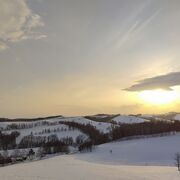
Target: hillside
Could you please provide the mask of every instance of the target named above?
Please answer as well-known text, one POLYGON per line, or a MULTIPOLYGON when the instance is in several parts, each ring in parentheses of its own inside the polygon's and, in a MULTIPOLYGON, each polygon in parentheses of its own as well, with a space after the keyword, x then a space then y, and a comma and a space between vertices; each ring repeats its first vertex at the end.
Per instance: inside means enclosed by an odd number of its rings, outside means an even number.
POLYGON ((77 156, 79 159, 84 160, 91 162, 101 163, 106 164, 129 165, 144 165, 142 166, 151 165, 157 165, 174 166, 175 162, 174 158, 176 153, 180 153, 180 134, 176 134, 178 135, 173 135, 161 137, 149 137, 137 139, 127 140, 108 143, 97 146, 94 150, 93 153, 79 154, 77 156))
MULTIPOLYGON (((148 147, 146 151, 148 154, 148 148, 151 149, 151 144, 155 143, 158 144, 158 136, 166 136, 180 132, 180 121, 166 121, 153 120, 131 115, 109 115, 101 114, 99 115, 84 117, 65 117, 59 116, 44 118, 37 118, 31 121, 30 120, 16 121, 11 120, 0 122, 0 164, 12 163, 12 161, 24 161, 28 159, 34 159, 37 152, 39 157, 43 157, 51 154, 62 153, 83 152, 92 151, 95 147, 95 152, 97 152, 101 149, 101 145, 108 153, 112 150, 111 156, 115 155, 113 163, 123 162, 125 164, 144 164, 148 163, 157 165, 160 162, 159 159, 164 153, 157 154, 155 158, 150 162, 142 161, 137 152, 131 160, 136 158, 139 160, 134 162, 126 160, 124 153, 135 149, 142 157, 143 153, 137 148, 148 147), (152 137, 152 136, 156 137, 152 142, 147 138, 147 144, 143 141, 137 140, 137 146, 129 144, 124 141, 129 139, 136 138, 152 137), (117 141, 121 141, 120 146, 115 145, 111 142, 117 141), (117 151, 122 153, 119 155, 113 154, 117 151), (106 121, 108 117, 109 121, 106 121)), ((178 135, 175 140, 169 141, 170 147, 172 148, 176 146, 175 150, 178 151, 179 146, 178 143, 178 135)), ((101 150, 96 159, 104 159, 109 158, 108 154, 104 154, 101 150)), ((168 153, 175 154, 174 149, 169 149, 165 147, 164 149, 168 151, 168 153)), ((168 163, 172 165, 171 160, 169 156, 168 163)), ((159 153, 158 149, 154 152, 159 153)), ((161 160, 165 160, 163 156, 161 160)), ((164 162, 165 166, 166 162, 164 162)))
MULTIPOLYGON (((2 138, 0 142, 5 138, 5 142, 15 134, 16 145, 13 142, 12 146, 8 146, 10 150, 7 152, 1 149, 1 154, 5 157, 8 155, 14 159, 16 163, 23 161, 24 163, 17 164, 0 168, 1 180, 42 180, 46 179, 51 180, 67 179, 82 180, 80 179, 89 180, 93 179, 104 180, 117 180, 121 179, 126 180, 167 180, 171 179, 175 180, 179 179, 179 174, 176 167, 174 167, 174 157, 176 153, 180 152, 180 134, 175 132, 173 128, 178 128, 180 125, 179 121, 175 122, 163 121, 152 122, 144 118, 133 116, 117 115, 116 117, 112 117, 111 121, 106 122, 94 120, 83 117, 57 117, 31 121, 14 121, 0 122, 1 134, 2 138), (122 137, 116 141, 112 141, 115 136, 122 137), (35 152, 29 156, 31 147, 35 152), (91 142, 96 143, 96 146, 92 146, 91 142), (64 153, 69 153, 69 155, 64 155, 64 153), (137 136, 132 136, 136 134, 137 130, 137 136), (84 151, 81 147, 85 147, 84 151), (44 150, 42 152, 42 146, 44 150), (40 161, 35 161, 40 159, 40 161)), ((98 115, 96 118, 102 118, 102 115, 98 115)))
POLYGON ((63 155, 57 156, 52 158, 34 162, 17 164, 12 166, 8 166, 3 168, 0 168, 1 180, 45 180, 43 179, 54 180, 64 179, 71 180, 71 179, 78 180, 90 180, 94 179, 103 180, 120 180, 118 179, 127 180, 178 180, 180 175, 175 167, 159 166, 146 166, 152 163, 157 164, 173 162, 173 158, 170 158, 172 154, 179 149, 180 143, 176 146, 174 146, 174 150, 168 146, 175 145, 180 136, 178 134, 177 136, 173 136, 135 140, 119 142, 110 143, 98 146, 96 150, 91 153, 87 153, 70 155, 63 155), (136 166, 128 165, 122 165, 127 163, 127 162, 135 164, 136 166), (112 149, 112 155, 108 150, 112 149), (138 167, 137 164, 142 164, 138 167))
POLYGON ((16 145, 20 144, 19 147, 24 148, 28 146, 28 148, 33 147, 38 147, 42 145, 41 141, 45 142, 50 138, 55 138, 60 140, 70 138, 72 143, 66 145, 77 145, 76 141, 78 139, 81 141, 87 141, 88 139, 92 141, 96 144, 101 144, 109 141, 113 139, 114 140, 128 136, 141 135, 147 134, 160 133, 174 131, 172 127, 168 127, 172 124, 166 124, 161 123, 157 125, 156 123, 151 124, 151 121, 148 119, 136 116, 130 115, 112 115, 100 114, 98 115, 83 117, 71 117, 55 116, 44 118, 39 118, 31 119, 12 120, 8 119, 7 121, 0 122, 0 132, 5 135, 10 136, 12 136, 8 138, 12 139, 11 146, 8 145, 8 149, 14 148, 16 142, 16 145), (151 125, 156 129, 148 129, 151 125), (32 145, 32 138, 34 142, 34 145, 32 145), (129 127, 132 130, 129 133, 129 127), (100 137, 102 139, 96 139, 100 137), (136 133, 132 133, 136 131, 136 133), (57 137, 53 137, 54 135, 57 137), (138 126, 136 125, 141 124, 138 126))
POLYGON ((150 121, 144 118, 134 116, 130 116, 129 114, 129 116, 125 115, 120 115, 116 117, 111 120, 113 121, 120 124, 129 124, 138 123, 147 122, 150 121))

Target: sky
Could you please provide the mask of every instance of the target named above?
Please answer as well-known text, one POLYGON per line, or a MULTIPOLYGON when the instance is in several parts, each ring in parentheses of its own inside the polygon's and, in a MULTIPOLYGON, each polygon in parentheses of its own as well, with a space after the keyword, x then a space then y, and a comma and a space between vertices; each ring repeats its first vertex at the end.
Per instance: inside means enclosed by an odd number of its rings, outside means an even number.
POLYGON ((0 0, 0 88, 0 117, 30 117, 54 115, 60 114, 69 116, 102 113, 113 113, 134 114, 141 113, 145 114, 178 111, 180 106, 180 87, 180 0, 90 0, 0 0), (175 98, 167 103, 156 103, 147 102, 149 97, 157 99, 152 92, 159 88, 162 92, 157 93, 158 97, 165 92, 166 98, 175 93, 175 98), (151 91, 144 98, 144 91, 151 91))

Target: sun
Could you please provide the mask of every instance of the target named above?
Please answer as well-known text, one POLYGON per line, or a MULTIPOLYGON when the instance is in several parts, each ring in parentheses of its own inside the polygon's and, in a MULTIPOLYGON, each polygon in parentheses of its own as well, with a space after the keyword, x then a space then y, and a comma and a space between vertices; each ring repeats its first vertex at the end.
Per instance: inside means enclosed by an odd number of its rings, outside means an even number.
POLYGON ((139 93, 139 98, 143 101, 147 103, 153 104, 156 105, 162 105, 171 103, 178 99, 178 93, 176 91, 172 91, 158 90, 146 90, 148 91, 143 91, 139 93))

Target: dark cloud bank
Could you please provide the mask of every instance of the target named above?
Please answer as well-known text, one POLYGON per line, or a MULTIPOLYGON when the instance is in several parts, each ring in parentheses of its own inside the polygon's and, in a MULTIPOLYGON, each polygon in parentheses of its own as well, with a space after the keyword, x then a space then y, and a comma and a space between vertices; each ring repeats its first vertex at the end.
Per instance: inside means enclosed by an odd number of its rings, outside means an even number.
POLYGON ((157 76, 151 78, 147 78, 139 81, 135 84, 130 87, 129 87, 123 90, 130 91, 135 91, 152 90, 157 89, 172 90, 172 87, 180 85, 180 72, 174 72, 163 75, 157 76))

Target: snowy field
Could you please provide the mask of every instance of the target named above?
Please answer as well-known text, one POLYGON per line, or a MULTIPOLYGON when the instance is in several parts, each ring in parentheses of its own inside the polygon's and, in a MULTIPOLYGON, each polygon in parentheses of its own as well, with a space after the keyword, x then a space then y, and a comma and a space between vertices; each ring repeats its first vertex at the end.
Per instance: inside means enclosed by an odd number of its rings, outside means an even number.
POLYGON ((74 155, 63 155, 49 159, 34 162, 18 164, 10 166, 0 168, 0 179, 3 180, 93 180, 151 180, 180 180, 180 174, 175 167, 157 166, 121 166, 100 164, 76 159, 74 155))
POLYGON ((157 165, 174 166, 175 161, 174 160, 175 154, 179 152, 180 152, 180 134, 168 136, 160 137, 153 137, 141 139, 129 140, 117 142, 113 142, 100 145, 96 148, 95 149, 93 153, 89 153, 79 154, 76 156, 80 159, 92 162, 111 164, 130 165, 157 165), (112 150, 112 153, 109 151, 112 150))
POLYGON ((85 153, 69 155, 62 155, 47 159, 43 160, 26 163, 17 164, 0 168, 0 180, 73 180, 120 180, 176 180, 180 179, 180 174, 174 166, 174 154, 180 151, 180 135, 172 135, 170 136, 158 137, 152 138, 140 139, 109 143, 98 146, 92 153, 85 153), (112 150, 112 153, 109 151, 112 150))
POLYGON ((118 123, 123 123, 127 124, 140 123, 150 121, 148 120, 140 117, 130 116, 124 115, 120 115, 112 119, 114 121, 118 123))

